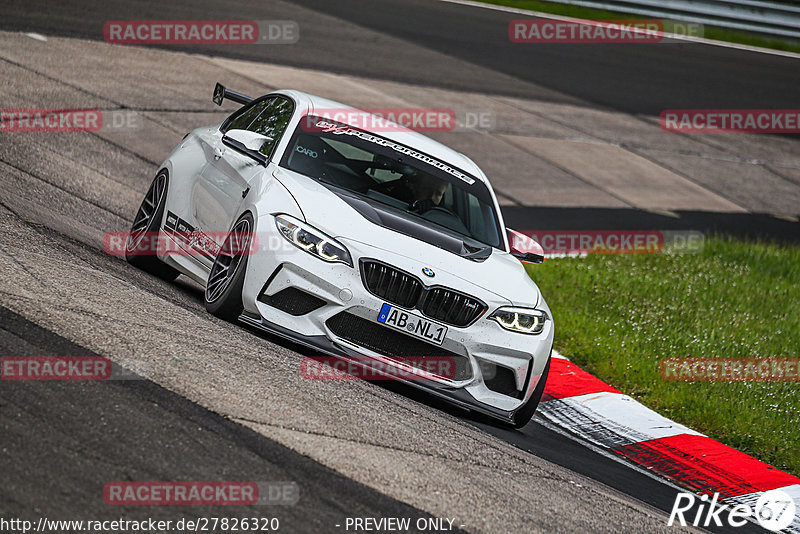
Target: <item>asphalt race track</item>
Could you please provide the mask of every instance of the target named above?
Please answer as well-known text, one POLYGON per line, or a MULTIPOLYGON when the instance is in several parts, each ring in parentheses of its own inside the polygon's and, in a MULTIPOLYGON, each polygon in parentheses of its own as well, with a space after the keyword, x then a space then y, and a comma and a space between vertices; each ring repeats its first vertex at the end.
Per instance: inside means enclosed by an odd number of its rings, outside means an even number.
MULTIPOLYGON (((260 481, 298 481, 302 486, 302 506, 282 506, 279 514, 283 528, 298 531, 326 530, 340 521, 343 509, 356 516, 425 518, 426 514, 348 479, 256 433, 143 379, 100 382, 62 382, 55 384, 28 382, 4 384, 2 411, 5 448, 26 451, 14 463, 4 464, 3 516, 24 517, 30 512, 31 503, 50 499, 49 517, 73 517, 77 509, 86 517, 104 517, 108 510, 102 499, 86 497, 111 480, 148 479, 154 476, 160 479, 224 480, 234 475, 260 481), (53 486, 54 496, 43 495, 41 489, 53 486), (32 468, 38 463, 51 468, 39 471, 32 468)), ((64 356, 96 356, 91 352, 37 326, 2 307, 0 312, 3 322, 3 355, 22 356, 35 353, 64 356)), ((143 512, 132 507, 124 512, 133 519, 139 516, 162 519, 197 515, 191 507, 174 510, 156 509, 143 512)), ((251 508, 204 507, 204 516, 252 517, 251 508)))
MULTIPOLYGON (((399 384, 304 381, 298 371, 304 350, 285 341, 217 320, 204 311, 200 286, 182 277, 169 285, 102 251, 103 233, 125 230, 159 164, 189 129, 218 121, 235 108, 229 104, 221 111, 209 102, 215 81, 253 95, 286 86, 373 106, 415 103, 491 110, 497 120, 494 132, 452 132, 433 136, 474 157, 496 183, 508 224, 517 228, 648 228, 716 231, 794 241, 800 236, 800 143, 788 136, 670 137, 657 129, 657 113, 666 108, 797 108, 800 83, 798 59, 690 43, 624 46, 547 45, 532 51, 507 42, 506 25, 515 15, 430 0, 324 0, 216 2, 106 2, 85 5, 13 0, 0 6, 0 107, 89 107, 136 112, 138 127, 128 132, 0 134, 0 355, 103 355, 138 375, 139 379, 98 383, 4 382, 0 385, 0 517, 78 519, 278 516, 285 532, 338 532, 348 517, 449 518, 465 532, 663 532, 678 489, 595 450, 537 418, 521 431, 510 431, 464 414, 399 384), (123 47, 103 43, 103 23, 123 19, 277 19, 299 21, 302 35, 297 45, 123 47), (293 481, 300 487, 296 505, 261 507, 115 507, 103 503, 102 485, 116 480, 232 480, 293 481), (590 179, 585 172, 601 157, 641 174, 657 190, 675 192, 669 200, 647 196, 637 184, 611 184, 611 177, 590 179), (562 147, 589 140, 594 153, 583 162, 561 162, 562 147), (542 184, 518 177, 525 168, 540 173, 542 184), (23 35, 23 31, 45 35, 47 42, 23 35)), ((713 532, 760 532, 750 526, 713 532)))
MULTIPOLYGON (((507 23, 517 15, 428 0, 294 0, 284 3, 247 0, 236 3, 235 15, 257 20, 295 20, 301 23, 302 39, 288 51, 281 47, 262 46, 236 50, 219 45, 191 46, 191 51, 454 89, 565 101, 580 101, 633 113, 659 114, 664 108, 789 108, 796 107, 800 73, 791 58, 753 54, 725 48, 678 43, 658 47, 619 45, 607 47, 555 44, 538 47, 534 51, 508 42, 507 23), (501 81, 478 74, 486 68, 504 75, 501 81), (472 69, 460 68, 455 59, 474 65, 472 69)), ((63 2, 11 0, 5 3, 1 28, 100 39, 104 22, 111 20, 142 19, 229 19, 234 13, 230 5, 212 0, 164 2, 153 0, 133 3, 122 0, 109 0, 82 10, 63 2)))

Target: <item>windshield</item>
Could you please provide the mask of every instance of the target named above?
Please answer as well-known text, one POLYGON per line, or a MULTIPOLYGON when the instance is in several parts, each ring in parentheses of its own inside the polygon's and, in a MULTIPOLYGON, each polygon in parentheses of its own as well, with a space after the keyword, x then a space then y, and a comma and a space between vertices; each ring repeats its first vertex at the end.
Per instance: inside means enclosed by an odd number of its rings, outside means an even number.
POLYGON ((293 136, 281 162, 281 166, 342 189, 366 201, 390 207, 406 216, 424 220, 457 237, 502 249, 498 220, 489 190, 485 184, 468 174, 444 162, 406 146, 371 133, 318 117, 308 116, 302 119, 293 136))

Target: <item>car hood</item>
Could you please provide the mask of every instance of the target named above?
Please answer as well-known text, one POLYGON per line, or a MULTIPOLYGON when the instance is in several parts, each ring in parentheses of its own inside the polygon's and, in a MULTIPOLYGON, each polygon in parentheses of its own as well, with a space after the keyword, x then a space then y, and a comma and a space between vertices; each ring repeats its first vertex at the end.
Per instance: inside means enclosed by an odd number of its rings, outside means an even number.
POLYGON ((420 268, 427 267, 463 280, 466 286, 475 285, 498 296, 513 305, 532 307, 538 305, 540 298, 539 289, 527 274, 521 263, 510 254, 496 249, 483 261, 470 260, 449 249, 451 243, 430 243, 442 234, 413 224, 413 231, 391 229, 382 225, 379 217, 372 216, 366 208, 355 209, 351 200, 346 200, 314 179, 283 168, 277 168, 273 174, 292 194, 309 224, 338 239, 357 242, 384 251, 391 255, 398 254, 420 263, 420 268), (425 232, 423 239, 409 235, 420 231, 425 232))

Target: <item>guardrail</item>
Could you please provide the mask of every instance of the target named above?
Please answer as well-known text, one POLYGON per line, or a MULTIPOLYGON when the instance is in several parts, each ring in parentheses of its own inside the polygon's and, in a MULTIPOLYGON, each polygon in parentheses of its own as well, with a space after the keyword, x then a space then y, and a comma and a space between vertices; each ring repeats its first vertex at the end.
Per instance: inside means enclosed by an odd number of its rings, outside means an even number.
POLYGON ((573 5, 664 18, 760 33, 776 36, 800 39, 800 6, 755 0, 594 0, 547 0, 554 3, 573 5))

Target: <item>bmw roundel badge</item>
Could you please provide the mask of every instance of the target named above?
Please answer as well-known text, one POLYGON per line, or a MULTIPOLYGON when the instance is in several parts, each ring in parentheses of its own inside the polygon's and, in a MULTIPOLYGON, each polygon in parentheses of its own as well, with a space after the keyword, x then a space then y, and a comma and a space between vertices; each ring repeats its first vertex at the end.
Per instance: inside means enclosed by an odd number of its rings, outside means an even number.
POLYGON ((433 277, 435 276, 435 272, 431 269, 427 267, 426 267, 422 269, 423 274, 424 274, 429 277, 433 277))

